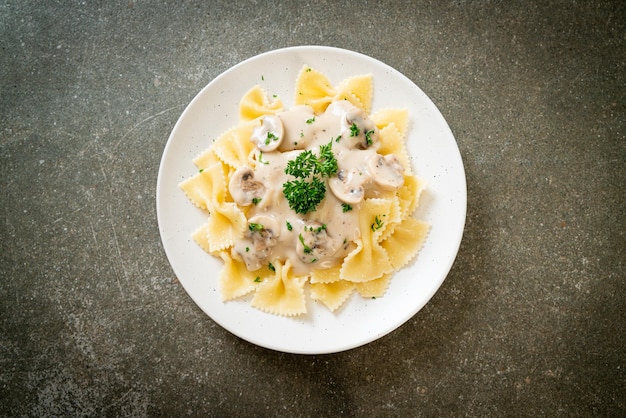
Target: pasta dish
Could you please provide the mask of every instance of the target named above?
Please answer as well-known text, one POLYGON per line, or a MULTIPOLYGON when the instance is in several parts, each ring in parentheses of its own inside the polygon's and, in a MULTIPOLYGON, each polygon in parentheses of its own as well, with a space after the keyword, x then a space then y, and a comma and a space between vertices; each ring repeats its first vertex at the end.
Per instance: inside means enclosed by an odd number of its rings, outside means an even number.
POLYGON ((219 276, 221 299, 226 301, 250 295, 252 307, 277 315, 291 316, 307 313, 306 294, 335 312, 354 292, 365 298, 383 297, 394 272, 404 267, 417 255, 428 233, 428 224, 413 217, 424 184, 413 172, 405 144, 409 121, 408 111, 400 108, 372 111, 373 81, 371 75, 352 76, 333 86, 323 73, 305 65, 297 76, 293 108, 284 109, 281 98, 270 96, 257 84, 242 97, 239 109, 239 123, 218 137, 209 148, 192 160, 199 171, 179 185, 194 205, 208 213, 207 222, 193 233, 193 240, 207 252, 224 260, 219 276))

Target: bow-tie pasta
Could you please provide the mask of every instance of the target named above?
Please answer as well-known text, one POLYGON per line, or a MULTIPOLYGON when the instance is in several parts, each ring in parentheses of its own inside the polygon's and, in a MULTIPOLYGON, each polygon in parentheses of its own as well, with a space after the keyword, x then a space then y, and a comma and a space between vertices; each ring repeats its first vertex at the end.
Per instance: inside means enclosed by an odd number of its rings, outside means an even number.
POLYGON ((240 122, 221 135, 208 149, 193 160, 199 172, 179 185, 193 204, 207 213, 207 220, 191 236, 206 252, 224 261, 218 277, 222 299, 226 301, 250 295, 253 307, 272 314, 292 316, 307 313, 307 295, 333 311, 339 308, 355 293, 366 298, 384 297, 394 272, 405 267, 419 252, 429 231, 429 225, 413 217, 425 184, 413 172, 406 146, 409 115, 403 108, 372 110, 373 80, 371 75, 352 76, 333 85, 325 74, 305 65, 296 79, 294 105, 291 109, 284 109, 280 98, 270 98, 259 85, 251 88, 242 98, 239 108, 240 122))

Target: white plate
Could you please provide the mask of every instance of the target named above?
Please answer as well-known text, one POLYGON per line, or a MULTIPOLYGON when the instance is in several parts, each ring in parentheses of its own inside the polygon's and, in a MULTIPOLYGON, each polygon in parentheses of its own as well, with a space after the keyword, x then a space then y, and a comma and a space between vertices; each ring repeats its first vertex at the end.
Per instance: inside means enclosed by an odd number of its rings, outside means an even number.
POLYGON ((160 232, 165 251, 177 277, 196 304, 217 323, 234 334, 250 342, 267 348, 290 353, 317 354, 337 352, 360 346, 384 336, 404 323, 419 311, 437 291, 451 268, 461 241, 466 215, 466 183, 462 159, 451 130, 434 104, 413 82, 389 66, 365 55, 336 48, 316 46, 303 46, 276 50, 253 57, 231 68, 209 83, 188 105, 172 131, 162 156, 157 185, 157 209, 160 232), (396 273, 385 296, 377 299, 366 299, 354 294, 335 314, 307 296, 308 314, 294 319, 264 313, 250 306, 250 298, 226 302, 220 300, 217 277, 223 262, 203 252, 192 239, 191 234, 206 221, 206 214, 192 206, 177 184, 197 172, 191 160, 208 147, 217 136, 238 122, 238 104, 245 92, 257 83, 269 94, 279 94, 286 109, 293 105, 293 91, 297 74, 305 63, 325 73, 333 85, 352 75, 372 73, 374 82, 373 111, 391 107, 408 108, 411 122, 407 141, 415 173, 428 182, 416 216, 431 223, 431 231, 417 259, 406 268, 396 273))

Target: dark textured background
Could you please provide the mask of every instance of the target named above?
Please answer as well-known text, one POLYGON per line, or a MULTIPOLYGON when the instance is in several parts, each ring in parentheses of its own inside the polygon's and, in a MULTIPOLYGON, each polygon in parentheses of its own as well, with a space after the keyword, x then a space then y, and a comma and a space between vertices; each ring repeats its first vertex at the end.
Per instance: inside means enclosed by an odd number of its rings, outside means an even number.
POLYGON ((260 415, 319 416, 626 416, 626 256, 626 7, 622 1, 489 1, 409 2, 171 1, 0 1, 0 416, 151 415, 243 416, 260 415), (195 306, 171 271, 160 242, 155 207, 156 177, 163 148, 177 118, 194 95, 217 75, 242 60, 274 48, 307 44, 330 45, 358 51, 391 65, 409 77, 431 97, 449 123, 463 155, 468 183, 468 220, 458 258, 442 288, 422 311, 393 333, 366 346, 335 355, 305 356, 277 353, 248 344, 217 326, 195 306))

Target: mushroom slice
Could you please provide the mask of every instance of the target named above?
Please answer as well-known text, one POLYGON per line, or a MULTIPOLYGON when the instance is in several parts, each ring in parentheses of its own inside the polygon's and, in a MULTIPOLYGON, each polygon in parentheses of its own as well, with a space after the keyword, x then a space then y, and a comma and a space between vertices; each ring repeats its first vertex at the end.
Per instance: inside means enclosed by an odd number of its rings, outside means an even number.
POLYGON ((254 171, 249 166, 242 166, 235 171, 232 176, 229 183, 229 191, 235 203, 246 207, 254 202, 257 202, 264 196, 266 189, 263 183, 254 179, 254 171))
POLYGON ((277 243, 277 239, 280 233, 278 224, 274 218, 264 215, 258 215, 249 219, 248 226, 244 237, 235 244, 232 251, 244 261, 249 271, 257 270, 267 263, 271 257, 272 249, 277 243))
POLYGON ((341 245, 328 234, 325 224, 315 221, 306 223, 298 237, 298 241, 296 245, 296 252, 298 256, 303 262, 310 263, 315 263, 321 261, 326 258, 333 256, 341 245))
POLYGON ((250 218, 248 222, 248 229, 245 235, 252 240, 255 250, 258 251, 273 247, 277 243, 277 239, 280 234, 280 229, 277 221, 272 217, 265 215, 257 215, 250 218))
POLYGON ((270 152, 276 150, 282 141, 284 136, 284 130, 282 121, 277 115, 266 115, 261 119, 261 124, 254 129, 250 139, 255 143, 258 149, 264 152, 270 152))
POLYGON ((367 176, 362 172, 356 169, 352 169, 348 171, 341 169, 337 174, 337 176, 329 179, 329 185, 332 192, 339 200, 349 204, 357 204, 364 198, 365 192, 363 185, 367 179, 367 176))
POLYGON ((349 139, 352 148, 366 149, 378 142, 378 130, 375 124, 362 109, 355 107, 346 111, 345 116, 342 122, 343 133, 343 137, 349 139))
POLYGON ((379 154, 377 154, 368 160, 368 168, 372 177, 372 180, 381 187, 388 190, 395 190, 402 186, 404 182, 404 168, 398 159, 394 154, 388 154, 384 156, 379 154))

